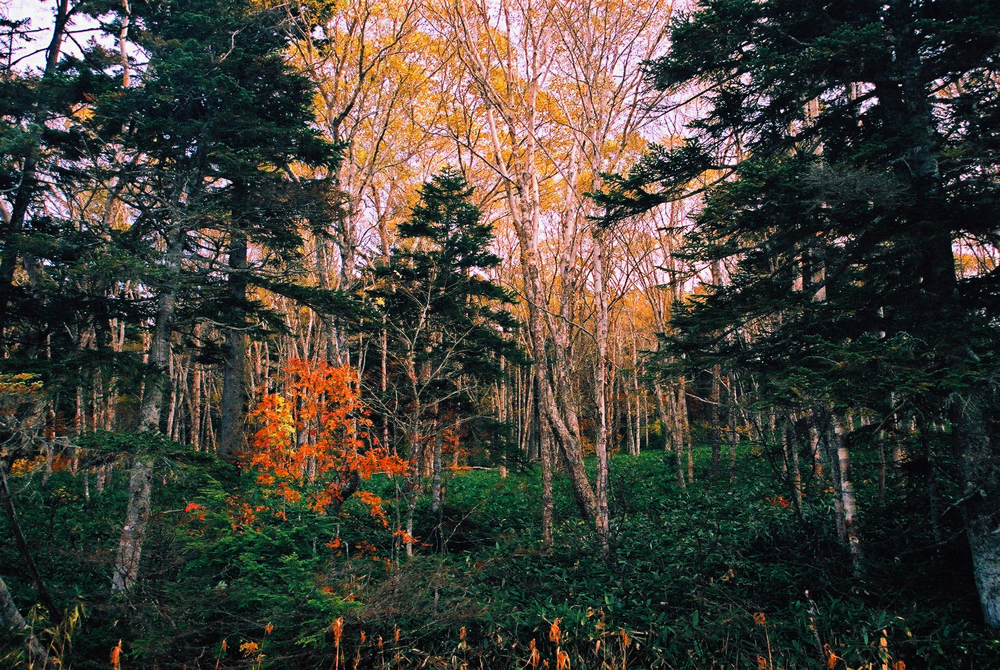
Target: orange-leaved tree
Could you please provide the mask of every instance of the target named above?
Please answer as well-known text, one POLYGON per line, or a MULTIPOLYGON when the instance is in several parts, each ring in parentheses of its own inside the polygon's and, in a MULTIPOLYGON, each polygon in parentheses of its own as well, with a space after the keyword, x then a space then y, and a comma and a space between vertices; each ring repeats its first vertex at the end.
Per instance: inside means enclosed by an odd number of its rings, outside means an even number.
MULTIPOLYGON (((407 468, 404 461, 388 452, 369 432, 370 423, 361 402, 358 375, 350 366, 336 367, 320 362, 293 359, 283 367, 280 392, 265 395, 250 415, 259 427, 252 438, 245 461, 258 472, 258 481, 290 502, 304 500, 317 512, 336 511, 358 489, 360 482, 376 473, 403 474, 407 468)), ((372 514, 384 519, 377 496, 369 495, 360 496, 372 509, 372 514)))

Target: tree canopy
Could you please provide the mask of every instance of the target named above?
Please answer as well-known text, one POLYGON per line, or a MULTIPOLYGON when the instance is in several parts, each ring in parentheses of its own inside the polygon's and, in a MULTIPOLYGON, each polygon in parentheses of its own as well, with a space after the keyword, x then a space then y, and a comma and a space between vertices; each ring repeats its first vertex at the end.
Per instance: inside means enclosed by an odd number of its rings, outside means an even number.
POLYGON ((0 6, 0 667, 415 668, 881 668, 992 667, 1000 646, 1000 4, 995 0, 646 0, 278 1, 240 0, 18 0, 0 6))

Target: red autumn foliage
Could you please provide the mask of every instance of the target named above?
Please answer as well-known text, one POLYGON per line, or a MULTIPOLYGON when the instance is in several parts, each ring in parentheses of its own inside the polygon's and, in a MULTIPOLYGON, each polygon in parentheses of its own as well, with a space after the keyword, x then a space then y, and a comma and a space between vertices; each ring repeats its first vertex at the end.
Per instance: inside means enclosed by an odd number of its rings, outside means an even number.
MULTIPOLYGON (((283 369, 281 392, 265 395, 250 415, 259 428, 252 438, 245 460, 258 474, 258 481, 289 503, 304 499, 318 513, 337 508, 358 489, 360 480, 369 479, 374 473, 404 474, 407 463, 385 450, 369 432, 370 424, 361 402, 358 375, 350 366, 334 367, 324 362, 290 360, 283 369)), ((371 507, 373 516, 384 520, 377 497, 365 494, 361 499, 371 507)))
POLYGON ((785 497, 781 496, 775 497, 765 497, 765 499, 771 506, 786 509, 790 507, 790 502, 785 497))

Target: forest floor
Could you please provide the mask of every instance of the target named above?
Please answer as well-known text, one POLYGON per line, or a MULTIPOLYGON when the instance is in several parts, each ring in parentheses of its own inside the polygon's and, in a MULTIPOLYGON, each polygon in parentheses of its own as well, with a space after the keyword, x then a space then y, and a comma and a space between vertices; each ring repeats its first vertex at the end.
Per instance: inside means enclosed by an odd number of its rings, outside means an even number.
MULTIPOLYGON (((725 668, 998 668, 1000 642, 983 632, 960 519, 942 518, 943 542, 930 537, 927 500, 903 473, 890 472, 883 493, 876 481, 858 481, 865 564, 857 573, 836 534, 831 494, 808 485, 804 504, 797 510, 776 466, 758 452, 741 454, 735 480, 708 481, 707 454, 697 449, 696 481, 682 490, 676 481, 672 454, 617 455, 611 464, 612 552, 603 558, 591 528, 578 517, 567 480, 556 476, 554 543, 547 549, 539 542, 541 479, 537 470, 452 472, 447 478, 441 535, 427 501, 418 507, 416 535, 425 541, 412 558, 394 558, 394 488, 388 480, 369 481, 369 494, 383 497, 388 526, 366 506, 351 500, 338 516, 320 515, 265 497, 232 467, 198 456, 164 456, 158 467, 152 528, 143 557, 141 584, 126 600, 108 594, 110 566, 126 498, 122 481, 85 500, 80 476, 58 471, 43 484, 38 473, 12 478, 26 536, 55 600, 77 616, 46 637, 68 668, 106 668, 120 640, 122 668, 304 667, 329 668, 725 668)), ((30 580, 4 525, 0 534, 0 564, 23 612, 35 601, 30 580)), ((10 637, 0 639, 0 666, 14 665, 21 647, 10 637)), ((37 628, 46 627, 35 608, 37 628)))

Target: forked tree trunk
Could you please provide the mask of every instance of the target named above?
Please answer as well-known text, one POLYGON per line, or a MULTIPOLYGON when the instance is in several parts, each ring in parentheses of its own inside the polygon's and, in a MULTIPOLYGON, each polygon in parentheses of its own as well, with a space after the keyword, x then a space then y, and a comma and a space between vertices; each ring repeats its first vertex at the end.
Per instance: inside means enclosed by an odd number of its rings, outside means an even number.
POLYGON ((596 495, 590 485, 585 470, 578 438, 571 431, 560 410, 548 374, 548 358, 545 346, 547 340, 541 310, 534 302, 542 298, 543 294, 538 269, 530 255, 526 260, 522 255, 522 264, 529 283, 533 288, 528 293, 530 335, 539 405, 543 420, 548 422, 565 462, 573 487, 574 496, 581 511, 587 519, 596 519, 597 511, 596 495))
POLYGON ((790 416, 786 419, 782 434, 782 438, 789 469, 789 480, 794 502, 797 510, 801 513, 802 497, 802 479, 798 443, 794 418, 790 416))
POLYGON ((683 459, 683 441, 678 439, 679 433, 677 422, 675 395, 673 389, 664 390, 660 381, 655 381, 655 388, 657 405, 664 437, 664 451, 668 453, 674 451, 676 466, 676 480, 681 489, 686 488, 683 459))
POLYGON ((674 388, 669 388, 666 393, 659 391, 659 398, 661 406, 661 412, 665 418, 664 429, 667 434, 667 438, 675 456, 677 482, 680 488, 685 489, 686 485, 684 458, 685 458, 685 444, 678 411, 677 394, 674 388))
MULTIPOLYGON (((532 130, 525 138, 525 145, 514 174, 507 166, 494 106, 488 107, 486 117, 495 160, 494 164, 504 177, 505 192, 518 241, 518 250, 528 312, 528 332, 541 414, 548 422, 565 461, 576 501, 586 519, 596 519, 597 509, 596 495, 590 485, 584 467, 579 435, 573 413, 561 411, 549 374, 557 380, 568 371, 559 359, 563 355, 562 347, 547 335, 543 311, 547 304, 547 294, 543 287, 538 256, 538 239, 541 227, 540 216, 539 173, 535 156, 537 149, 534 130, 537 126, 536 109, 541 63, 532 64, 532 76, 528 81, 525 109, 527 115, 526 126, 532 130), (553 343, 555 358, 551 369, 546 346, 553 343)), ((483 86, 489 86, 485 68, 480 68, 476 75, 483 86)), ((569 388, 559 388, 558 393, 563 396, 569 392, 569 388)))

